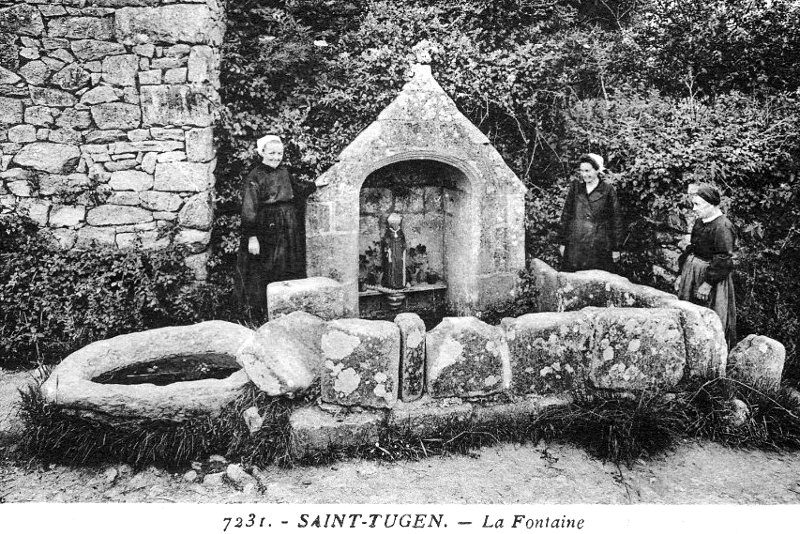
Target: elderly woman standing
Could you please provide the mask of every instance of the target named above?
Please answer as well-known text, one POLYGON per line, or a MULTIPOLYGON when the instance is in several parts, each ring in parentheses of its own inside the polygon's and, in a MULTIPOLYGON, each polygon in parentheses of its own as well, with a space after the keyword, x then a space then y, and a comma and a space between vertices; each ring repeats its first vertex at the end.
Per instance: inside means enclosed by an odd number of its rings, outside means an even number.
POLYGON ((698 215, 691 232, 691 242, 679 259, 681 273, 675 284, 678 297, 713 309, 720 318, 729 348, 734 344, 736 335, 736 312, 735 295, 732 274, 734 267, 733 256, 737 243, 737 230, 719 208, 721 199, 718 190, 714 186, 704 184, 699 186, 691 198, 693 211, 698 215))
POLYGON ((257 140, 257 151, 261 159, 248 173, 244 180, 242 198, 240 249, 237 262, 238 282, 237 292, 241 306, 249 308, 255 319, 261 319, 266 313, 266 286, 272 282, 305 277, 303 266, 304 237, 301 233, 296 211, 296 200, 312 193, 316 188, 313 182, 294 179, 281 164, 284 154, 284 147, 280 137, 273 135, 267 135, 257 140))
POLYGON ((570 271, 600 269, 612 272, 620 256, 620 246, 622 238, 622 222, 620 205, 614 187, 600 178, 604 170, 604 159, 596 154, 584 154, 579 161, 580 180, 573 181, 568 192, 561 218, 560 252, 562 256, 562 271, 570 271))

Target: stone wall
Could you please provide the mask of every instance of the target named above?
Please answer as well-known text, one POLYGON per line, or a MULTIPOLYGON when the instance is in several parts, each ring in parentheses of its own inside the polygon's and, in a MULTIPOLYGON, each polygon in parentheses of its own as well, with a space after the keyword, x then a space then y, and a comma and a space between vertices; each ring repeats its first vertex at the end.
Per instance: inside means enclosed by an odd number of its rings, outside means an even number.
POLYGON ((217 98, 220 47, 223 35, 223 7, 215 0, 0 0, 0 210, 29 216, 52 235, 62 248, 83 247, 97 243, 126 248, 140 241, 144 247, 160 247, 170 242, 165 230, 177 227, 174 239, 189 246, 194 255, 186 259, 202 279, 213 214, 212 196, 215 160, 212 124, 217 98))

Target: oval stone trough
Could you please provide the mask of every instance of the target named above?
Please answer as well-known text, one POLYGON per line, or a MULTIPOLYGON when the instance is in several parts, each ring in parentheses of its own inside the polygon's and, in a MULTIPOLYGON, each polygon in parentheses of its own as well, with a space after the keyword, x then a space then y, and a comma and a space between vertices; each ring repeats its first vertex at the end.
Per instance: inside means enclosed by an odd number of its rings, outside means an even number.
POLYGON ((235 400, 249 379, 243 368, 222 379, 209 378, 158 385, 147 383, 126 385, 94 382, 96 377, 139 364, 189 357, 199 361, 205 356, 217 361, 223 360, 228 366, 241 368, 238 354, 242 346, 253 337, 254 331, 240 325, 222 321, 209 321, 193 325, 162 328, 122 335, 90 344, 72 354, 56 367, 41 388, 45 401, 65 408, 117 417, 182 420, 201 415, 219 413, 225 405, 235 400))

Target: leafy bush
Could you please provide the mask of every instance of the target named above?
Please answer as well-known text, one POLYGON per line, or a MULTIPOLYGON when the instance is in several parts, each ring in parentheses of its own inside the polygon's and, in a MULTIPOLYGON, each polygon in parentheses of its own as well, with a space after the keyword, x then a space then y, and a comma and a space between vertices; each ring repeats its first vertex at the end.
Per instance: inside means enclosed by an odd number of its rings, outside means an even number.
POLYGON ((787 374, 800 376, 797 346, 800 322, 792 308, 796 285, 787 275, 799 269, 798 256, 800 109, 796 92, 800 49, 800 12, 790 0, 725 1, 621 0, 503 1, 471 0, 455 4, 443 0, 273 1, 265 4, 236 0, 228 3, 229 24, 223 51, 222 94, 223 106, 217 183, 219 199, 214 239, 219 275, 233 270, 238 233, 237 218, 241 172, 254 156, 253 139, 267 131, 287 138, 287 163, 294 174, 314 179, 327 169, 341 150, 393 99, 405 81, 414 45, 425 39, 432 45, 434 75, 462 112, 482 130, 527 187, 527 254, 557 265, 556 229, 563 200, 578 154, 593 150, 605 156, 626 211, 627 230, 621 273, 640 283, 659 285, 651 267, 665 264, 658 233, 685 227, 682 205, 687 184, 699 180, 715 182, 729 199, 728 213, 743 233, 738 275, 741 334, 756 332, 776 338, 788 346, 787 374))
POLYGON ((195 284, 192 271, 183 264, 183 252, 178 246, 159 251, 119 250, 102 247, 65 251, 55 248, 35 232, 35 225, 21 218, 5 216, 0 219, 0 233, 3 237, 0 247, 0 365, 6 367, 55 362, 88 343, 128 332, 170 325, 191 323, 225 314, 226 288, 195 284))

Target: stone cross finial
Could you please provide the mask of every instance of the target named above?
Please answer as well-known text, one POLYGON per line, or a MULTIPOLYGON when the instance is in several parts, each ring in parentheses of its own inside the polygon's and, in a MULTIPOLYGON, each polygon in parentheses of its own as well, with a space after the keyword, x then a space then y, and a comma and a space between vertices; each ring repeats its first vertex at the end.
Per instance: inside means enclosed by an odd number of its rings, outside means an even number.
POLYGON ((433 54, 437 49, 436 45, 435 45, 426 39, 417 43, 412 49, 415 55, 416 63, 426 65, 431 63, 433 54))

